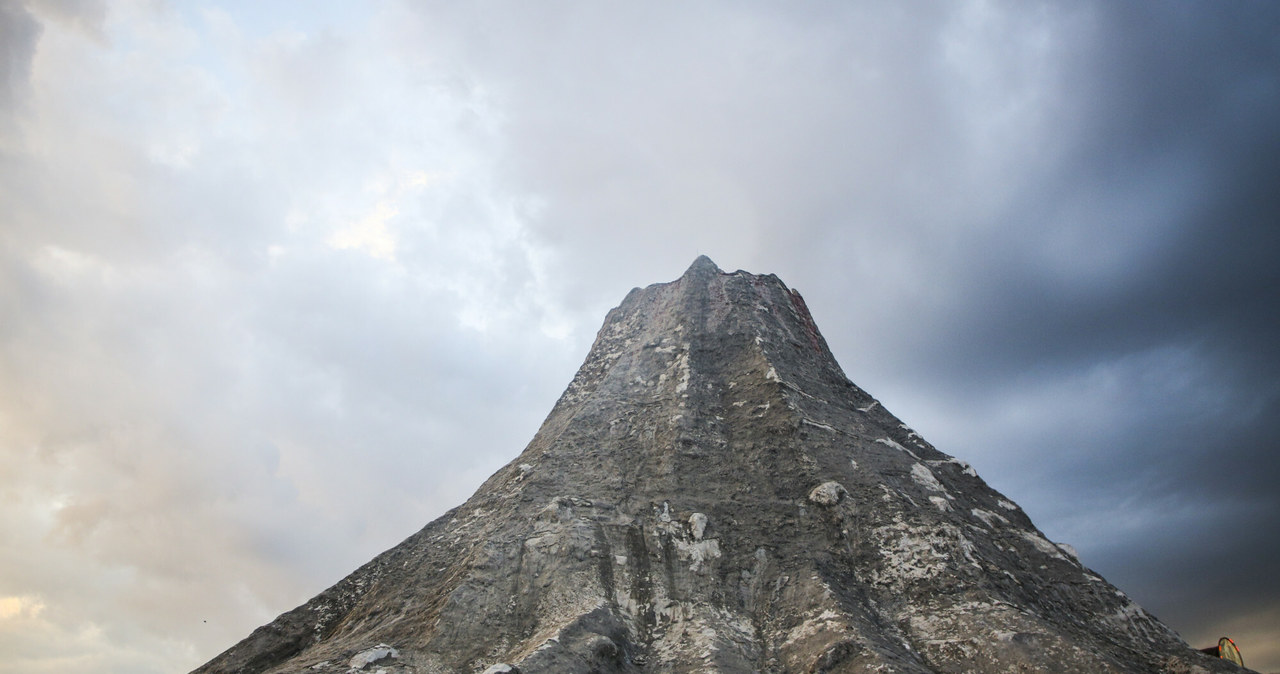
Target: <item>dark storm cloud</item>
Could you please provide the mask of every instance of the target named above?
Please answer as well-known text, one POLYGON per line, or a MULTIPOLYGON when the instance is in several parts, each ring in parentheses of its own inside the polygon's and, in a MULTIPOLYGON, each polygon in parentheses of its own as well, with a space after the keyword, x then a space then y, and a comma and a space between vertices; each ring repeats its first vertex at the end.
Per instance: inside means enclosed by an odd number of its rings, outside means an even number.
MULTIPOLYGON (((1115 411, 1085 410, 1057 436, 1029 431, 1012 439, 1025 443, 1023 459, 1008 451, 997 454, 1016 465, 985 472, 997 481, 1030 469, 1046 518, 1039 523, 1051 531, 1069 522, 1116 523, 1124 538, 1085 544, 1086 558, 1165 618, 1202 638, 1234 611, 1263 612, 1280 600, 1280 583, 1268 567, 1280 552, 1280 456, 1280 300, 1280 190, 1280 39, 1280 15, 1272 5, 1108 4, 1095 5, 1096 41, 1079 61, 1071 97, 1088 97, 1077 145, 1062 164, 998 215, 1002 224, 984 249, 972 249, 975 264, 957 269, 963 299, 929 321, 939 339, 920 342, 921 352, 898 360, 954 401, 999 399, 1002 393, 1128 363, 1126 392, 1110 398, 1115 411), (1143 517, 1145 525, 1128 530, 1125 519, 1143 517), (1238 560, 1224 573, 1223 559, 1238 560)), ((1074 403, 1061 399, 1056 412, 1071 417, 1074 403)), ((982 457, 982 447, 965 447, 982 457)))
MULTIPOLYGON (((1069 360, 1078 353, 1123 352, 1175 335, 1180 338, 1251 339, 1276 333, 1280 318, 1267 309, 1280 275, 1270 256, 1280 245, 1280 197, 1274 188, 1280 144, 1280 80, 1274 73, 1280 57, 1275 10, 1255 5, 1256 13, 1203 5, 1150 6, 1123 3, 1097 6, 1099 33, 1086 61, 1088 82, 1070 93, 1091 99, 1077 149, 1051 178, 1029 190, 1000 217, 1014 241, 989 241, 1003 264, 971 268, 965 281, 987 297, 1001 324, 1020 327, 1013 331, 996 330, 982 313, 964 328, 977 349, 986 344, 1016 368, 1045 361, 1044 355, 1069 360), (1037 253, 1062 256, 1062 269, 1039 270, 1037 253), (1099 269, 1105 276, 1097 283, 1090 277, 1099 269), (1057 243, 1060 250, 1034 250, 1057 243)), ((1261 352, 1265 338, 1248 349, 1275 367, 1275 352, 1261 352)))

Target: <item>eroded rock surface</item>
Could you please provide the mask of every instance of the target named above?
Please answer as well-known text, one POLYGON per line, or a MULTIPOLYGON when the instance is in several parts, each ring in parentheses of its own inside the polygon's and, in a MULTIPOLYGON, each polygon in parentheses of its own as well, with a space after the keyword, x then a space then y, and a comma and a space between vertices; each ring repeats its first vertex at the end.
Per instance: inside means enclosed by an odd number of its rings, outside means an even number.
POLYGON ((529 446, 464 503, 305 604, 261 628, 196 672, 346 672, 360 663, 362 671, 554 674, 600 672, 1224 672, 1241 670, 1201 654, 1039 531, 1018 507, 987 486, 968 465, 935 449, 844 376, 799 295, 773 276, 722 272, 703 256, 677 281, 634 290, 607 317, 585 362, 529 446))

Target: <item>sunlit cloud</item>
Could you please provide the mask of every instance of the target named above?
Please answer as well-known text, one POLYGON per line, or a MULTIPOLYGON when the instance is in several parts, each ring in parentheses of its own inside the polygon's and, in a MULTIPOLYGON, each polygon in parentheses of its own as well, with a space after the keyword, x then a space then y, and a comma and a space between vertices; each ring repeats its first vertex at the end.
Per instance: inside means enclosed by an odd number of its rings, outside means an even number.
POLYGON ((25 618, 37 618, 44 609, 44 604, 38 597, 26 596, 10 596, 8 597, 0 597, 0 621, 25 618))
POLYGON ((398 210, 386 201, 375 204, 373 211, 357 222, 344 229, 339 230, 329 237, 328 244, 337 249, 352 249, 361 250, 373 257, 389 261, 395 261, 396 239, 389 228, 389 222, 399 214, 398 210))

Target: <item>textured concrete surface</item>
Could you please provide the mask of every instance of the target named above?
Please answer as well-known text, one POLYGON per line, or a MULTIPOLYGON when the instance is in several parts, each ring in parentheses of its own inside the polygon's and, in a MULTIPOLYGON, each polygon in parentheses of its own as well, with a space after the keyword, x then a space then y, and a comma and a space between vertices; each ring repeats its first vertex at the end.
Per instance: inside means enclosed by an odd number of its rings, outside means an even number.
POLYGON ((261 628, 196 672, 416 672, 421 673, 732 672, 1232 672, 1240 669, 1193 651, 1165 626, 1038 531, 1019 507, 987 486, 968 465, 937 450, 844 377, 799 295, 775 277, 723 272, 703 256, 677 281, 634 290, 608 315, 584 364, 524 453, 490 478, 472 498, 303 605, 261 628))

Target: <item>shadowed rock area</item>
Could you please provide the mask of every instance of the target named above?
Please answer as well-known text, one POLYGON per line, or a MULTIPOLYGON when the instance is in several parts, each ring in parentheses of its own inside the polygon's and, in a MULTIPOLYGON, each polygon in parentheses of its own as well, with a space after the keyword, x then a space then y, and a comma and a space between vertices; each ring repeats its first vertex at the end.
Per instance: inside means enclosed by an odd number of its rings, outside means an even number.
POLYGON ((845 377, 799 295, 775 277, 723 272, 701 256, 678 281, 633 290, 607 317, 584 364, 522 455, 492 476, 469 500, 309 601, 258 630, 195 672, 576 673, 601 672, 1185 672, 1238 672, 1243 670, 1190 649, 1176 634, 1039 532, 1018 506, 987 486, 967 464, 937 450, 845 377))

